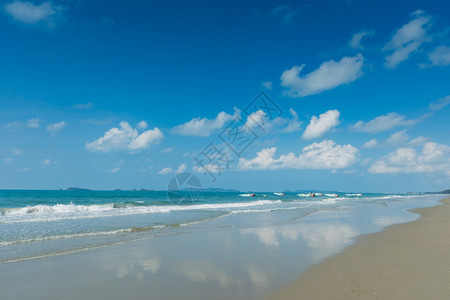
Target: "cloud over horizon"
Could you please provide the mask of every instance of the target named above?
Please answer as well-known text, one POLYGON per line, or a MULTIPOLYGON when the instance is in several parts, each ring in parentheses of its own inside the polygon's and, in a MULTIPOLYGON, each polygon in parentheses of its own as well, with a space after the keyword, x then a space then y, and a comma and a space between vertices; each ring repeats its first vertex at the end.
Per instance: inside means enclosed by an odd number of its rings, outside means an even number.
POLYGON ((394 173, 419 173, 442 172, 446 172, 450 175, 450 148, 449 146, 432 142, 428 142, 423 146, 421 154, 419 153, 413 148, 405 147, 407 148, 399 148, 371 164, 370 168, 367 170, 371 173, 377 174, 394 173))

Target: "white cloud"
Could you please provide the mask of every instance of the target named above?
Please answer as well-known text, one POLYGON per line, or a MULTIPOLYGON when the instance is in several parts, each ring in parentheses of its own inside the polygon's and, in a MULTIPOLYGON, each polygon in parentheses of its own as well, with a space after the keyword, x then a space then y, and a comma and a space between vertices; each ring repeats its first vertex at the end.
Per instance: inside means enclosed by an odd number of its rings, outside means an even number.
POLYGON ((34 118, 30 119, 27 123, 27 127, 32 128, 38 128, 39 126, 39 122, 41 121, 37 118, 34 118))
POLYGON ((169 153, 174 151, 175 149, 175 147, 167 147, 169 148, 165 148, 160 152, 165 153, 169 153))
POLYGON ((147 128, 148 126, 147 122, 143 120, 144 121, 142 121, 137 124, 137 128, 142 129, 142 130, 147 128))
POLYGON ((384 157, 374 162, 370 167, 368 171, 371 173, 381 174, 386 173, 418 173, 441 172, 450 172, 450 148, 449 146, 431 142, 428 142, 423 146, 421 154, 412 148, 400 148, 384 157))
POLYGON ((271 129, 271 124, 270 124, 266 114, 263 110, 259 110, 255 112, 248 115, 245 125, 246 126, 252 129, 256 127, 262 126, 267 131, 271 129))
POLYGON ((394 112, 393 112, 386 115, 382 115, 375 118, 367 122, 359 121, 352 126, 351 128, 356 131, 371 133, 375 133, 389 130, 397 126, 410 126, 415 124, 420 121, 424 117, 417 119, 405 119, 405 117, 394 112))
POLYGON ((409 144, 412 146, 421 146, 425 144, 425 143, 430 141, 430 138, 422 136, 418 136, 410 141, 409 144))
POLYGON ((210 119, 197 117, 183 124, 177 126, 172 129, 173 133, 183 135, 199 136, 204 137, 208 136, 216 130, 220 129, 229 121, 239 116, 240 112, 239 110, 235 110, 234 116, 224 112, 220 112, 215 119, 210 119))
POLYGON ((263 83, 262 81, 262 86, 267 89, 270 90, 274 89, 273 88, 273 82, 269 81, 264 81, 263 83))
POLYGON ((14 19, 21 22, 28 24, 36 24, 43 21, 49 21, 61 11, 60 7, 56 6, 49 1, 43 3, 39 5, 36 5, 30 2, 22 1, 15 1, 10 3, 5 6, 5 12, 9 14, 14 19))
POLYGON ((44 160, 41 164, 45 167, 50 165, 51 164, 51 160, 48 158, 44 160))
POLYGON ((374 35, 374 31, 372 30, 363 30, 353 35, 351 40, 350 42, 350 46, 353 48, 359 49, 363 49, 364 47, 361 43, 362 38, 367 37, 365 36, 369 37, 374 35))
POLYGON ((394 133, 387 139, 386 143, 389 145, 398 145, 406 142, 409 138, 407 134, 406 135, 407 130, 406 129, 394 133))
POLYGON ((132 150, 136 150, 148 148, 152 143, 161 140, 163 136, 162 132, 157 128, 156 128, 152 130, 148 130, 144 132, 132 139, 128 145, 128 149, 132 150))
POLYGON ((157 173, 162 175, 169 174, 174 172, 172 168, 168 167, 167 167, 165 168, 164 168, 157 172, 157 173))
POLYGON ((433 111, 437 111, 442 109, 448 105, 450 104, 450 95, 449 95, 445 97, 437 100, 429 104, 429 110, 433 111))
POLYGON ((55 165, 59 164, 59 162, 51 160, 51 159, 48 158, 46 159, 45 160, 41 162, 42 168, 45 168, 51 165, 55 165))
POLYGON ((185 164, 181 164, 178 168, 177 170, 173 170, 172 168, 168 167, 164 168, 157 172, 158 174, 162 175, 174 173, 177 174, 182 173, 186 171, 187 165, 185 164))
POLYGON ((290 168, 295 169, 336 169, 348 167, 359 160, 358 153, 358 149, 349 144, 344 146, 336 145, 334 141, 330 140, 325 140, 320 143, 314 143, 308 146, 304 147, 301 154, 297 156, 293 152, 282 155, 278 158, 274 158, 277 147, 267 148, 258 152, 255 158, 249 159, 241 158, 237 167, 241 170, 265 170, 286 169, 290 168))
POLYGON ((11 163, 14 159, 15 158, 6 158, 5 157, 4 162, 7 164, 11 163))
POLYGON ((19 169, 18 168, 17 172, 26 172, 30 170, 30 168, 26 167, 23 168, 19 169))
POLYGON ((15 122, 11 122, 5 125, 4 128, 9 129, 13 129, 13 130, 18 128, 22 126, 22 122, 20 121, 13 121, 15 122))
POLYGON ((297 10, 293 10, 290 6, 286 5, 280 5, 275 8, 272 10, 273 15, 281 19, 282 22, 288 24, 292 23, 295 16, 298 15, 299 11, 297 10))
POLYGON ((199 166, 201 165, 196 165, 191 169, 195 172, 200 173, 219 173, 219 174, 226 169, 225 167, 218 164, 206 164, 206 165, 199 166))
POLYGON ((289 89, 283 94, 293 97, 303 97, 320 93, 324 91, 329 90, 344 84, 347 84, 356 80, 363 74, 362 69, 364 61, 364 57, 360 54, 353 57, 344 57, 338 62, 332 60, 322 63, 319 68, 304 76, 300 77, 299 73, 301 72, 305 65, 299 66, 295 66, 290 69, 283 72, 281 76, 281 85, 289 89))
POLYGON ((450 65, 450 47, 444 46, 439 46, 441 47, 437 47, 434 51, 429 54, 429 60, 431 61, 431 65, 434 66, 445 66, 450 65))
POLYGON ((47 131, 51 132, 53 135, 62 130, 67 124, 65 121, 61 121, 61 122, 50 124, 46 127, 47 131))
POLYGON ((361 147, 366 148, 373 148, 377 146, 378 144, 378 143, 377 139, 372 139, 368 141, 361 147))
POLYGON ((299 121, 298 115, 296 111, 294 109, 290 108, 289 109, 291 116, 292 114, 292 119, 288 120, 288 123, 286 127, 281 130, 281 132, 287 133, 292 132, 300 131, 302 123, 303 122, 299 121))
POLYGON ((388 51, 393 51, 393 53, 386 57, 385 67, 394 68, 403 61, 409 58, 410 54, 416 51, 422 44, 430 39, 427 35, 427 31, 431 24, 431 17, 426 14, 423 11, 419 10, 411 14, 413 18, 410 22, 404 25, 399 29, 395 33, 391 40, 384 46, 383 50, 388 51))
POLYGON ((92 142, 86 143, 86 149, 92 151, 107 152, 121 150, 139 150, 147 148, 152 144, 155 144, 161 141, 164 137, 163 133, 156 127, 152 130, 149 130, 139 133, 137 129, 131 127, 128 122, 123 121, 119 124, 121 128, 112 128, 108 131, 103 136, 92 142))
POLYGON ((106 173, 111 173, 112 174, 117 173, 120 169, 120 167, 116 167, 110 170, 107 170, 106 173))
POLYGON ((82 110, 87 109, 93 108, 93 103, 91 102, 87 103, 82 103, 71 106, 73 107, 70 108, 82 110))
POLYGON ((22 154, 22 150, 19 148, 13 148, 12 151, 13 155, 17 155, 15 156, 22 154))
POLYGON ((279 117, 273 119, 269 119, 266 114, 263 110, 259 110, 249 115, 248 116, 245 125, 252 129, 259 127, 264 129, 262 131, 269 132, 276 129, 276 132, 288 133, 291 132, 299 131, 301 126, 302 122, 299 121, 297 112, 290 107, 289 111, 291 115, 291 118, 287 118, 279 117))
POLYGON ((302 137, 305 139, 311 139, 318 138, 322 136, 333 128, 340 124, 339 118, 341 113, 337 110, 329 110, 318 117, 312 116, 309 124, 305 130, 302 137))

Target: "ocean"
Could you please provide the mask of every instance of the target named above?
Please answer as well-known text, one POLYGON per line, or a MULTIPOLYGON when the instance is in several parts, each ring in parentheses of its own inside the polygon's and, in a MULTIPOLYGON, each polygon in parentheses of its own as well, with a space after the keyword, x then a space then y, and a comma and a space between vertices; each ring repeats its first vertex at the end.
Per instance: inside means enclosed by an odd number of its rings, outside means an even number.
MULTIPOLYGON (((310 217, 315 214, 327 211, 351 211, 355 209, 378 207, 386 210, 390 207, 400 207, 402 213, 411 208, 434 205, 444 195, 434 194, 368 194, 340 193, 337 197, 330 195, 311 197, 290 192, 283 195, 276 195, 272 192, 256 193, 254 197, 237 192, 204 192, 193 195, 189 192, 175 197, 165 191, 134 191, 44 190, 0 190, 0 262, 9 262, 98 247, 137 239, 151 235, 158 236, 169 235, 188 230, 196 224, 203 223, 203 226, 218 226, 212 221, 239 215, 249 216, 247 223, 236 221, 232 226, 247 228, 270 225, 250 216, 262 214, 275 217, 278 223, 287 223, 310 217)), ((383 226, 404 221, 404 218, 381 224, 371 231, 381 230, 383 226)))

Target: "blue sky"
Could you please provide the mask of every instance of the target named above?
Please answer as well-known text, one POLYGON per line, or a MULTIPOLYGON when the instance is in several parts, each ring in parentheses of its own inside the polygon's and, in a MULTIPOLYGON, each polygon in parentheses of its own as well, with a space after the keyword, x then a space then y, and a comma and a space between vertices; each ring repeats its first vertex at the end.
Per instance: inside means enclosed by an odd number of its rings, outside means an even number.
POLYGON ((233 1, 218 3, 207 1, 133 1, 3 1, 0 5, 1 56, 0 91, 0 188, 41 189, 56 189, 74 186, 97 189, 132 188, 165 189, 173 175, 188 171, 199 177, 204 187, 220 187, 253 190, 318 189, 373 192, 437 191, 450 187, 450 4, 444 1, 411 1, 393 4, 389 1, 233 1), (244 135, 239 146, 229 139, 233 128, 244 135))

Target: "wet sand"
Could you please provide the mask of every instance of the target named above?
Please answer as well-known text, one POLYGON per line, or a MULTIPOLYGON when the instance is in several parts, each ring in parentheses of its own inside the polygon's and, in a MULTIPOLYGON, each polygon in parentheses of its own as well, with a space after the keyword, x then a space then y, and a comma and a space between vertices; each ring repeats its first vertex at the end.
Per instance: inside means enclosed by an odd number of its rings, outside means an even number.
POLYGON ((387 228, 383 232, 367 235, 359 238, 357 243, 349 247, 342 252, 325 260, 321 263, 312 267, 296 280, 272 294, 268 299, 450 299, 450 197, 442 200, 443 204, 437 206, 412 210, 412 212, 419 213, 421 218, 413 222, 395 225, 387 228))

